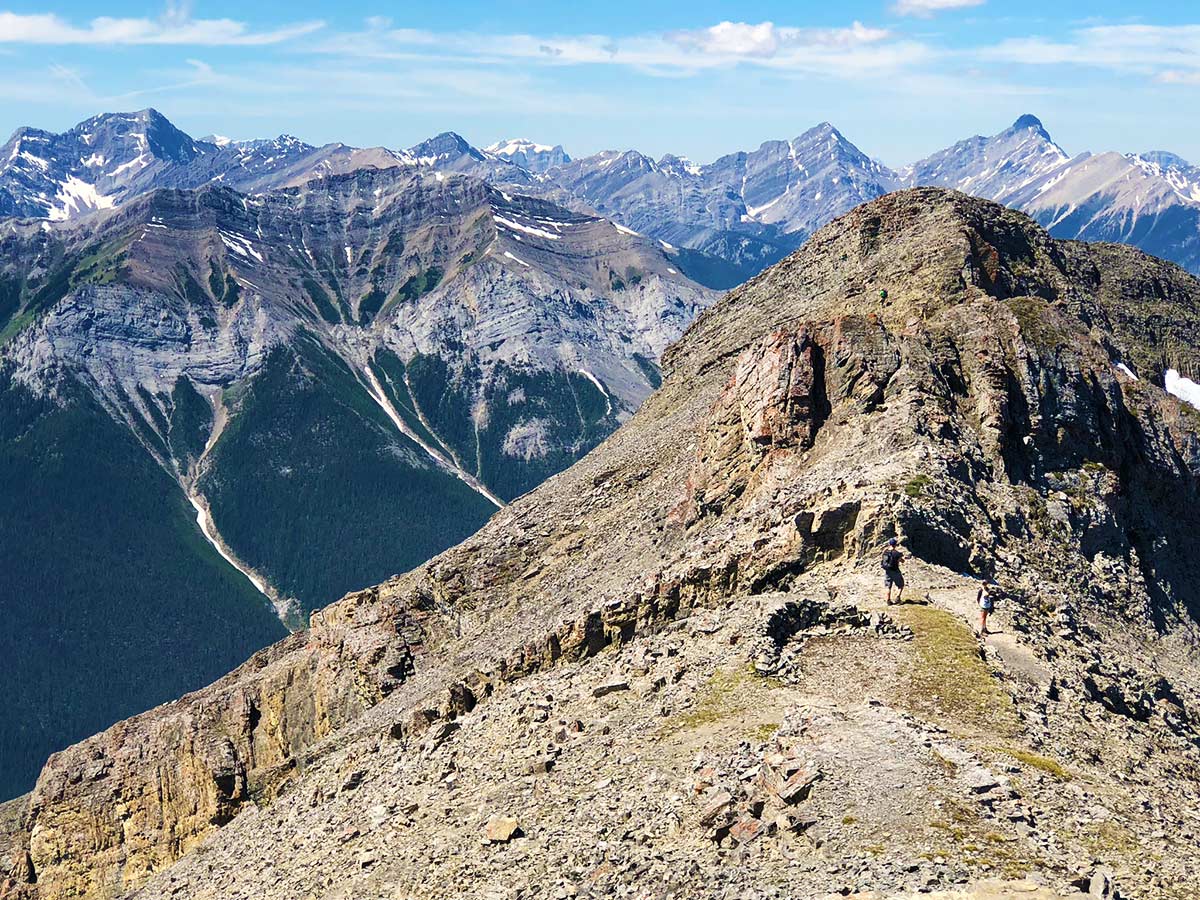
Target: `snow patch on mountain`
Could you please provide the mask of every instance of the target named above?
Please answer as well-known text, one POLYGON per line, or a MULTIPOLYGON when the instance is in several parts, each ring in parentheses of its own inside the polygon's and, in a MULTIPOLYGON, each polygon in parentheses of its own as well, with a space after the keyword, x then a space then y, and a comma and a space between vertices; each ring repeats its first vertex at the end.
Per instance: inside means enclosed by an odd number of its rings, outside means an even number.
POLYGON ((1164 384, 1167 392, 1200 410, 1200 385, 1188 378, 1183 376, 1175 369, 1168 369, 1164 374, 1164 384))
POLYGON ((94 186, 74 176, 69 176, 61 186, 56 199, 58 203, 49 209, 47 218, 53 221, 61 221, 83 212, 112 208, 116 201, 111 197, 100 194, 94 186))
POLYGON ((245 237, 221 230, 219 234, 225 246, 234 253, 246 259, 252 258, 260 263, 264 261, 263 255, 253 247, 250 241, 245 237))
POLYGON ((512 156, 518 153, 536 152, 541 153, 551 152, 554 148, 549 145, 540 144, 526 139, 519 138, 495 143, 485 149, 489 152, 499 155, 512 156))
POLYGON ((126 172, 137 170, 149 165, 152 160, 148 153, 142 153, 133 159, 119 165, 105 175, 110 178, 115 178, 119 177, 126 172))
POLYGON ((524 224, 508 218, 503 217, 499 215, 493 215, 493 220, 498 224, 511 230, 518 231, 534 236, 540 237, 549 240, 557 241, 561 239, 561 235, 553 233, 541 228, 524 224))
POLYGON ((585 368, 580 368, 579 372, 592 383, 604 397, 606 402, 606 415, 610 415, 613 410, 612 399, 608 392, 600 381, 595 375, 585 368))

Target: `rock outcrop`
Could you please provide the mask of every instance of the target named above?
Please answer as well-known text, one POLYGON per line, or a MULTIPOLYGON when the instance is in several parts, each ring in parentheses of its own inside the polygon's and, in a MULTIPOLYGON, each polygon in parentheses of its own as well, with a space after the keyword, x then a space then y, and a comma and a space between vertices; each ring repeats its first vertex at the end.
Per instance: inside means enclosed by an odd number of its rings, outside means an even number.
POLYGON ((206 834, 232 820, 245 803, 265 801, 304 761, 305 748, 351 721, 399 687, 413 672, 413 649, 422 642, 421 610, 402 608, 386 589, 374 588, 313 614, 309 629, 255 655, 246 665, 208 688, 126 722, 52 757, 30 800, 27 815, 35 822, 26 851, 43 896, 108 896, 124 892, 196 845, 206 834))
POLYGON ((663 356, 664 386, 597 451, 498 513, 479 533, 419 569, 319 613, 312 629, 201 693, 107 732, 49 761, 25 817, 30 866, 11 875, 44 900, 140 888, 139 897, 393 897, 908 895, 1189 897, 1197 893, 1193 806, 1200 795, 1199 569, 1200 414, 1161 388, 1164 362, 1194 376, 1200 368, 1200 284, 1180 270, 1122 249, 1055 242, 1023 215, 957 194, 919 189, 886 196, 830 224, 797 253, 714 306, 663 356), (911 603, 885 609, 878 585, 878 549, 892 535, 903 542, 911 603), (113 792, 162 817, 158 767, 172 771, 171 825, 127 825, 113 792), (976 639, 978 577, 1000 581, 1002 633, 976 639), (152 736, 195 722, 185 762, 152 736), (303 713, 260 692, 285 686, 303 713), (102 853, 87 849, 82 834, 105 834, 102 853), (103 792, 83 776, 109 771, 103 792))

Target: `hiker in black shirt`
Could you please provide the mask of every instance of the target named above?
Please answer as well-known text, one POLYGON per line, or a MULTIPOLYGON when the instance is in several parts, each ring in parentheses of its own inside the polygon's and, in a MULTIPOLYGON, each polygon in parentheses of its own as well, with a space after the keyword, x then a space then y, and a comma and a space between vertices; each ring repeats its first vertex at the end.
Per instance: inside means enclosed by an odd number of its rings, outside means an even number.
POLYGON ((887 590, 886 602, 889 606, 893 603, 891 593, 893 585, 898 588, 895 603, 901 603, 904 586, 904 579, 900 569, 900 563, 904 557, 903 553, 898 549, 896 538, 890 538, 882 556, 881 565, 884 572, 884 583, 887 590))

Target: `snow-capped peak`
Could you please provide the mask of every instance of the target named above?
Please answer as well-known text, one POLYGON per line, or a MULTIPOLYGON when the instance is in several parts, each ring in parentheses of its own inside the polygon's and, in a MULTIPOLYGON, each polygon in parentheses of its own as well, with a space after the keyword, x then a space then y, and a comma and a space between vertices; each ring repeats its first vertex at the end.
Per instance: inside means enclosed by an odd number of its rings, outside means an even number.
POLYGON ((1200 202, 1200 168, 1190 166, 1187 161, 1173 154, 1158 151, 1144 154, 1130 154, 1126 157, 1146 175, 1164 180, 1179 197, 1193 203, 1200 202))
POLYGON ((550 146, 522 138, 516 138, 497 142, 485 149, 484 153, 491 158, 509 163, 535 174, 541 174, 556 166, 570 162, 570 158, 560 145, 550 146))
POLYGON ((665 154, 658 162, 659 169, 670 174, 685 174, 693 176, 698 176, 702 174, 704 168, 687 157, 677 156, 673 154, 665 154))
POLYGON ((541 144, 522 138, 516 138, 497 142, 484 149, 491 153, 506 156, 512 156, 518 153, 549 153, 556 149, 552 146, 541 144))

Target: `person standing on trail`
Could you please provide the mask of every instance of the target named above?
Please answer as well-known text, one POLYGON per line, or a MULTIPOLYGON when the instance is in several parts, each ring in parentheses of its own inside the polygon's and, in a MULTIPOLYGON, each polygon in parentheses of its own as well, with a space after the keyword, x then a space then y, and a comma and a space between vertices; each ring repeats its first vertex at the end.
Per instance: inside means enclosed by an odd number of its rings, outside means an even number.
POLYGON ((904 588, 904 579, 900 569, 900 564, 905 555, 898 549, 897 538, 890 538, 882 555, 881 564, 884 574, 884 584, 887 590, 886 603, 890 606, 893 602, 891 595, 893 585, 898 589, 895 602, 900 604, 904 588))
POLYGON ((980 618, 979 635, 985 636, 991 633, 988 629, 987 622, 989 614, 995 610, 995 598, 993 594, 995 587, 994 580, 985 577, 977 593, 977 600, 980 610, 980 618))

